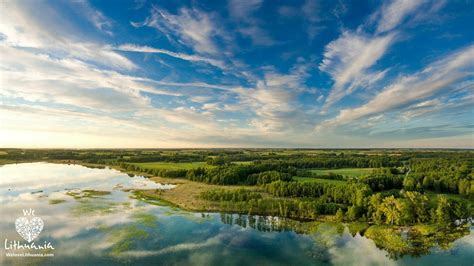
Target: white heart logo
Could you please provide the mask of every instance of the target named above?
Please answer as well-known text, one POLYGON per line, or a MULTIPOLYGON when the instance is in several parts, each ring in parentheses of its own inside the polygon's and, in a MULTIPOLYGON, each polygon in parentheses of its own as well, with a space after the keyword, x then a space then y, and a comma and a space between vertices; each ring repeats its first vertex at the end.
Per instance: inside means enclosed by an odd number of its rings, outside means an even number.
POLYGON ((39 217, 35 217, 30 220, 29 220, 25 217, 18 217, 15 222, 15 224, 16 230, 21 237, 30 243, 31 242, 37 237, 38 237, 41 232, 43 229, 44 224, 43 220, 39 217))

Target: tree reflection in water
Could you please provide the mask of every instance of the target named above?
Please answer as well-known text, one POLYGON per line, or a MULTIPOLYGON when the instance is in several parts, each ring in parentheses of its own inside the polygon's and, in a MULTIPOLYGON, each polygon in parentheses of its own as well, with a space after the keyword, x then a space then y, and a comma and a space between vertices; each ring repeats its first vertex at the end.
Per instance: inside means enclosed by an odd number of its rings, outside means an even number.
POLYGON ((282 232, 289 231, 310 236, 315 240, 320 248, 311 255, 321 258, 329 257, 327 253, 328 248, 328 244, 326 240, 329 233, 331 237, 342 238, 345 232, 353 237, 360 235, 374 242, 377 248, 387 251, 388 255, 393 261, 406 256, 418 257, 429 254, 434 250, 438 249, 443 250, 449 250, 454 241, 470 234, 471 223, 465 223, 455 226, 441 227, 437 225, 427 225, 423 224, 406 227, 386 226, 362 224, 363 223, 348 224, 325 222, 303 222, 277 217, 220 213, 220 217, 222 222, 229 225, 237 225, 246 228, 250 228, 264 232, 282 232))

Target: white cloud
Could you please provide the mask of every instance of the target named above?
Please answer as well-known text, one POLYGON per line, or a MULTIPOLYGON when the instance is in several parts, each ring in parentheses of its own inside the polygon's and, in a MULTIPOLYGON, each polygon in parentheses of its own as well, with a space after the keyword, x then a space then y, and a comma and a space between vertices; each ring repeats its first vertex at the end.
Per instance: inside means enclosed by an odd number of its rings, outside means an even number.
POLYGON ((304 4, 301 9, 307 19, 311 22, 317 22, 320 20, 319 15, 319 8, 320 10, 319 3, 315 0, 306 0, 304 4))
POLYGON ((219 26, 215 24, 213 15, 197 9, 181 8, 176 15, 172 14, 165 10, 154 7, 152 10, 152 14, 142 23, 132 23, 134 27, 145 26, 152 27, 157 29, 168 36, 168 39, 174 39, 170 36, 177 36, 182 44, 192 47, 196 52, 206 54, 219 54, 219 49, 214 40, 216 38, 227 39, 228 37, 225 33, 219 26))
POLYGON ((306 66, 302 65, 294 68, 290 74, 281 74, 274 71, 267 71, 263 79, 258 81, 255 87, 251 89, 243 88, 238 88, 234 90, 239 96, 241 104, 251 107, 251 111, 257 116, 250 121, 251 125, 261 132, 274 132, 278 131, 282 132, 288 130, 305 127, 305 112, 299 111, 299 105, 296 97, 306 90, 304 83, 308 75, 306 66))
POLYGON ((407 108, 407 110, 402 113, 402 120, 407 121, 411 120, 412 118, 420 116, 429 113, 433 112, 435 109, 439 109, 443 108, 443 104, 440 99, 431 99, 418 103, 417 103, 407 108))
POLYGON ((377 28, 378 33, 386 32, 392 30, 398 26, 407 16, 413 13, 419 7, 426 1, 424 0, 392 0, 389 4, 385 4, 382 8, 377 15, 381 16, 378 21, 377 28))
POLYGON ((236 89, 234 87, 226 85, 212 84, 207 83, 203 82, 177 82, 162 80, 158 81, 144 78, 141 78, 137 80, 139 80, 164 86, 177 87, 187 87, 192 88, 194 87, 205 88, 224 91, 232 92, 236 89))
POLYGON ((321 21, 320 15, 321 11, 320 5, 319 7, 319 2, 315 0, 306 0, 304 4, 301 9, 305 17, 309 23, 307 27, 307 33, 310 40, 313 40, 319 32, 323 27, 317 24, 321 21))
POLYGON ((254 45, 266 46, 270 46, 274 44, 275 44, 275 42, 271 36, 264 30, 255 23, 254 23, 238 28, 238 32, 245 36, 249 37, 254 45))
POLYGON ((124 147, 176 146, 176 143, 169 141, 176 135, 171 135, 157 124, 155 120, 144 123, 137 122, 135 118, 113 118, 111 114, 92 112, 59 110, 58 108, 47 108, 39 106, 33 106, 30 102, 27 106, 20 105, 6 106, 0 105, 0 122, 2 126, 0 132, 0 147, 29 147, 42 148, 47 147, 68 148, 101 147, 107 148, 124 147))
MULTIPOLYGON (((401 112, 399 116, 401 121, 408 122, 415 118, 420 117, 427 120, 430 115, 441 114, 446 118, 450 113, 454 113, 458 114, 463 112, 463 109, 471 109, 474 104, 474 94, 470 91, 469 93, 461 97, 455 97, 451 99, 445 96, 434 99, 427 100, 422 102, 411 105, 401 112)), ((474 89, 474 83, 470 85, 470 90, 474 89)))
POLYGON ((278 8, 278 12, 282 17, 292 19, 302 19, 305 21, 305 25, 306 31, 308 35, 309 40, 313 40, 320 31, 324 27, 321 22, 322 20, 320 4, 317 0, 305 0, 303 4, 299 7, 289 6, 285 5, 278 8))
POLYGON ((21 98, 32 101, 73 105, 77 107, 95 109, 104 111, 123 110, 133 110, 148 107, 149 99, 141 95, 140 92, 177 96, 180 95, 172 91, 162 90, 143 84, 142 78, 125 75, 114 71, 101 70, 79 60, 68 58, 57 59, 43 53, 36 53, 14 47, 1 46, 0 52, 2 73, 0 77, 0 95, 7 97, 21 98))
POLYGON ((237 30, 240 34, 251 39, 254 45, 265 46, 272 46, 275 42, 268 32, 261 27, 261 25, 263 22, 256 18, 253 13, 255 12, 262 6, 263 0, 251 0, 247 1, 231 0, 228 7, 231 16, 238 25, 237 30))
MULTIPOLYGON (((120 256, 129 257, 144 257, 155 256, 186 251, 191 252, 196 252, 201 255, 206 253, 203 249, 211 249, 213 246, 225 244, 229 243, 234 235, 234 234, 224 231, 220 231, 216 235, 209 238, 204 241, 198 242, 186 242, 178 244, 168 246, 160 249, 154 250, 132 250, 121 253, 120 256)), ((201 264, 208 264, 210 260, 209 259, 207 254, 205 258, 199 258, 192 254, 189 258, 198 258, 201 264)), ((190 259, 188 264, 192 264, 196 263, 196 261, 190 259)))
POLYGON ((88 40, 80 39, 75 35, 71 29, 73 26, 56 12, 46 7, 33 4, 29 5, 25 3, 16 1, 2 2, 2 7, 0 12, 0 31, 5 37, 2 42, 9 46, 27 48, 42 49, 61 57, 68 56, 93 63, 102 67, 124 70, 130 70, 137 69, 137 66, 127 58, 115 52, 108 47, 88 40))
POLYGON ((434 14, 443 4, 433 4, 425 5, 426 0, 394 0, 384 4, 369 18, 368 22, 358 27, 356 31, 352 31, 344 30, 339 38, 331 42, 326 46, 323 60, 320 65, 320 70, 328 73, 335 82, 327 98, 323 108, 322 113, 326 113, 330 107, 344 97, 353 93, 357 87, 365 86, 367 82, 374 83, 373 78, 375 75, 382 79, 386 70, 382 71, 378 71, 371 70, 376 64, 387 52, 389 48, 402 34, 397 28, 402 24, 412 15, 412 20, 418 20, 416 11, 424 5, 430 14, 434 14), (369 28, 374 23, 376 27, 374 34, 368 34, 369 28))
POLYGON ((77 0, 72 3, 77 3, 79 8, 80 13, 85 15, 85 16, 92 24, 95 28, 111 36, 113 36, 112 27, 113 23, 112 20, 107 17, 101 12, 93 8, 87 1, 88 0, 77 0))
POLYGON ((165 119, 170 122, 181 124, 187 128, 193 129, 204 130, 213 130, 211 131, 217 130, 218 127, 214 121, 212 114, 205 112, 198 112, 192 109, 183 107, 179 107, 171 110, 158 110, 159 116, 165 119))
POLYGON ((386 251, 377 247, 373 241, 365 237, 363 237, 358 234, 354 237, 343 235, 347 239, 340 240, 339 244, 333 244, 328 248, 328 252, 331 256, 331 263, 337 265, 351 265, 355 266, 372 265, 380 265, 393 266, 397 265, 396 261, 390 259, 386 251))
POLYGON ((388 48, 395 39, 395 35, 391 34, 379 37, 370 37, 357 33, 346 31, 337 39, 328 44, 325 49, 324 58, 320 64, 319 69, 330 74, 335 83, 325 102, 324 109, 325 110, 345 96, 351 93, 354 88, 354 85, 358 85, 356 81, 367 80, 365 76, 371 74, 366 71, 375 64, 386 52, 388 48))
POLYGON ((341 110, 335 118, 326 121, 316 128, 323 128, 329 126, 337 126, 352 122, 360 118, 391 111, 416 102, 425 101, 430 97, 442 90, 448 90, 457 82, 469 76, 474 74, 474 46, 470 46, 455 53, 448 55, 441 59, 429 65, 421 71, 412 75, 402 77, 389 85, 367 103, 359 107, 341 110))
POLYGON ((226 69, 225 63, 219 60, 214 59, 197 55, 191 55, 182 53, 178 53, 170 51, 163 49, 155 48, 147 46, 139 46, 132 44, 124 44, 116 48, 116 50, 132 52, 149 53, 155 53, 164 54, 173 57, 188 61, 195 62, 201 62, 209 64, 217 67, 221 69, 226 69))
POLYGON ((263 0, 249 0, 245 1, 235 0, 230 0, 229 3, 229 9, 232 16, 239 19, 248 19, 248 16, 254 11, 260 8, 263 2, 263 0))
POLYGON ((205 103, 210 101, 214 98, 210 96, 193 96, 195 97, 191 97, 191 99, 193 102, 205 104, 205 103))

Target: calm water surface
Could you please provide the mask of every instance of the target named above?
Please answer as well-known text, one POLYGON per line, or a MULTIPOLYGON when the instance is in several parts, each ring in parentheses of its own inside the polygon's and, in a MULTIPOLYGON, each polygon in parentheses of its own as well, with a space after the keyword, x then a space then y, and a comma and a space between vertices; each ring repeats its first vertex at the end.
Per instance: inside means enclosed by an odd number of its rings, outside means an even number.
POLYGON ((376 246, 373 241, 357 233, 352 235, 344 225, 330 224, 320 224, 302 232, 295 227, 282 227, 282 220, 267 217, 193 213, 184 211, 156 202, 144 202, 133 198, 130 189, 172 189, 173 185, 153 183, 142 177, 131 177, 113 169, 91 169, 80 166, 43 163, 29 163, 0 166, 0 242, 0 264, 77 265, 149 264, 174 265, 474 265, 474 234, 472 229, 443 248, 434 245, 427 253, 416 258, 409 254, 396 259, 392 252, 376 246), (54 257, 8 257, 3 241, 19 241, 23 244, 28 243, 20 237, 15 229, 15 220, 23 215, 23 209, 35 209, 35 215, 45 221, 43 230, 34 242, 40 244, 52 242, 54 257), (86 190, 107 191, 111 193, 91 192, 86 190))

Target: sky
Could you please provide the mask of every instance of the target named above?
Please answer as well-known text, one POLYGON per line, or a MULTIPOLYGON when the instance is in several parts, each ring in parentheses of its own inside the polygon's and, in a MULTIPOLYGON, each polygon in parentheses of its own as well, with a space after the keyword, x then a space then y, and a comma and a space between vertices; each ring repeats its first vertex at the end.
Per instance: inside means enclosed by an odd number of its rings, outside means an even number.
POLYGON ((221 147, 334 148, 474 148, 474 2, 470 0, 321 1, 317 0, 288 1, 252 0, 202 1, 160 1, 14 0, 1 0, 0 5, 0 147, 43 148, 202 148, 221 147))

